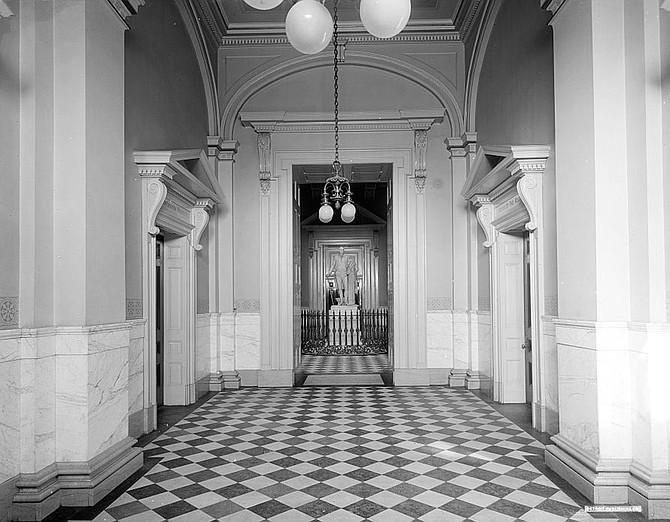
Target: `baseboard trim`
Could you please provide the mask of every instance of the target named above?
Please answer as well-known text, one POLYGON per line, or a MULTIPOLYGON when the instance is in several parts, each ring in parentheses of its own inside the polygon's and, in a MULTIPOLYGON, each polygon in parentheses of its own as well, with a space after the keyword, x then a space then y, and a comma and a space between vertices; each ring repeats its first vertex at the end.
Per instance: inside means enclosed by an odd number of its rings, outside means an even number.
POLYGON ((222 373, 223 385, 223 389, 239 389, 241 386, 241 378, 240 374, 236 371, 223 371, 222 373))
POLYGON ((259 370, 237 370, 240 377, 240 383, 242 387, 258 387, 259 378, 258 376, 259 370))
POLYGON ((430 385, 447 385, 449 377, 450 369, 448 368, 429 368, 429 377, 430 385))
POLYGON ((144 430, 144 410, 139 410, 129 414, 128 419, 128 433, 130 437, 137 438, 145 433, 144 430))
POLYGON ((466 383, 467 371, 466 369, 452 369, 449 376, 448 383, 449 387, 464 387, 466 383))
POLYGON ((571 484, 591 501, 597 504, 626 504, 628 500, 628 485, 630 461, 625 459, 617 460, 602 460, 596 461, 570 442, 563 439, 559 436, 552 437, 552 441, 557 445, 548 445, 545 450, 545 461, 549 468, 571 484))
POLYGON ((13 499, 12 515, 14 520, 21 521, 41 520, 61 506, 77 507, 94 505, 135 472, 143 466, 143 454, 141 449, 133 446, 137 440, 128 437, 87 462, 63 462, 53 464, 36 473, 20 475, 16 483, 17 491, 13 499))
POLYGON ((258 387, 292 387, 294 383, 294 379, 293 370, 259 370, 258 375, 258 387))
POLYGON ((430 386, 430 369, 399 369, 395 368, 393 372, 393 380, 395 386, 430 386))

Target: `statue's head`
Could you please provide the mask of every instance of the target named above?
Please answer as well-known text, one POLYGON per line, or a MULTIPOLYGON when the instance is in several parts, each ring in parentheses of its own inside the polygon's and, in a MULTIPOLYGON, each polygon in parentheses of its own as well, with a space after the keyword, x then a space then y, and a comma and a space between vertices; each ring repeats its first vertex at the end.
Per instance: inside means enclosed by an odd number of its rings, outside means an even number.
POLYGON ((339 250, 340 255, 343 255, 344 253, 344 247, 340 247, 339 250))

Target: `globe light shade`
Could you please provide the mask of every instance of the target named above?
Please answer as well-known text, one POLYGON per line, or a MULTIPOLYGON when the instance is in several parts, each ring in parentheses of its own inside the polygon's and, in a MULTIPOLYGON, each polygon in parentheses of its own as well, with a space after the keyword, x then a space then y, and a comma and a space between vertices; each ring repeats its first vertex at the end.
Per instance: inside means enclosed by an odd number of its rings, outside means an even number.
POLYGON ((246 4, 256 9, 263 10, 267 10, 272 9, 276 7, 281 4, 283 0, 243 0, 246 4))
POLYGON ((323 204, 319 210, 319 220, 324 223, 329 223, 332 219, 334 212, 331 206, 327 204, 323 204))
POLYGON ((351 223, 354 219, 356 214, 356 210, 355 206, 351 203, 345 203, 342 207, 341 212, 341 216, 342 220, 346 223, 351 223))
POLYGON ((327 8, 317 0, 299 0, 289 11, 286 18, 286 33, 289 41, 294 48, 304 54, 315 54, 325 49, 332 39, 333 31, 333 20, 327 8))
POLYGON ((401 32, 407 24, 410 17, 411 9, 411 0, 361 0, 360 7, 360 14, 361 20, 366 30, 376 37, 383 38, 389 38, 394 36, 401 32))

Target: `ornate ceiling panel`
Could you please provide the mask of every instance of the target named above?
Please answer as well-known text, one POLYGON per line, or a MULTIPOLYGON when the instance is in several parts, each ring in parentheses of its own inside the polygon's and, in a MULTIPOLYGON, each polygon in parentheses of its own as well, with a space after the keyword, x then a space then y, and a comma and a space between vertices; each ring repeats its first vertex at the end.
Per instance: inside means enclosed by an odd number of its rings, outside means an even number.
MULTIPOLYGON (((220 31, 228 35, 267 34, 276 34, 283 31, 286 14, 296 0, 285 0, 281 5, 274 9, 263 11, 257 10, 249 6, 241 0, 194 0, 213 13, 213 18, 220 18, 223 26, 220 31)), ((412 0, 412 14, 406 30, 433 30, 443 28, 453 29, 457 14, 462 4, 468 4, 469 0, 412 0)), ((358 13, 360 0, 339 0, 338 8, 343 29, 352 31, 363 30, 358 13)), ((326 0, 326 6, 332 11, 333 0, 326 0)))

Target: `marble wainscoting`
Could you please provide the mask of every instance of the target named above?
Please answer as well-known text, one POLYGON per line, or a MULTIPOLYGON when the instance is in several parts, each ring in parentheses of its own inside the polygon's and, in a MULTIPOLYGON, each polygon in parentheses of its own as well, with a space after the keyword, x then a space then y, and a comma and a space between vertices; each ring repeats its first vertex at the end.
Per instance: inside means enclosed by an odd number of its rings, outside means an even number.
POLYGON ((631 428, 630 373, 627 327, 625 323, 601 323, 560 319, 555 319, 558 362, 559 434, 551 438, 554 445, 547 446, 545 459, 549 467, 571 483, 590 500, 598 504, 626 504, 628 497, 628 473, 631 455, 631 428))
POLYGON ((8 374, 0 376, 0 402, 5 428, 0 442, 3 481, 18 474, 12 509, 12 518, 18 520, 33 520, 42 518, 61 505, 92 505, 142 465, 142 453, 131 445, 136 441, 128 436, 130 323, 82 327, 66 327, 4 331, 0 340, 0 372, 8 374))
POLYGON ((453 348, 452 343, 453 321, 452 310, 428 310, 426 319, 427 325, 427 364, 429 369, 430 385, 447 385, 450 372, 454 366, 453 361, 453 348))
POLYGON ((211 374, 216 372, 216 347, 212 348, 212 343, 216 343, 216 331, 217 321, 216 314, 205 313, 203 314, 198 314, 196 320, 196 349, 195 354, 196 378, 196 398, 199 398, 210 390, 210 386, 211 374))
POLYGON ((261 352, 261 317, 260 312, 241 312, 235 314, 234 323, 235 358, 236 368, 240 376, 242 386, 258 386, 258 375, 260 370, 261 352))
POLYGON ((143 406, 144 408, 144 352, 144 338, 145 320, 134 320, 129 322, 131 326, 129 338, 130 342, 128 352, 128 428, 129 436, 137 438, 145 432, 143 406))
POLYGON ((480 388, 485 395, 492 399, 493 391, 492 366, 492 343, 491 320, 491 315, 490 311, 483 311, 481 310, 476 312, 477 339, 477 343, 472 346, 472 357, 477 359, 480 388))
MULTIPOLYGON (((10 520, 12 500, 16 490, 15 484, 20 471, 19 458, 21 435, 21 428, 20 403, 25 400, 24 393, 35 389, 34 384, 34 378, 22 379, 22 344, 29 341, 23 341, 20 329, 0 330, 0 478, 0 520, 10 520)), ((35 372, 31 371, 29 376, 34 376, 35 372)))
POLYGON ((630 472, 628 502, 632 505, 641 505, 646 516, 651 519, 670 519, 670 416, 669 412, 670 396, 670 380, 667 373, 670 368, 670 324, 654 324, 631 323, 629 329, 631 369, 631 389, 633 454, 630 472))
POLYGON ((539 383, 541 388, 539 400, 534 401, 535 417, 538 421, 537 429, 555 436, 559 430, 558 378, 558 359, 556 339, 555 316, 542 316, 542 342, 539 355, 540 373, 539 383))

